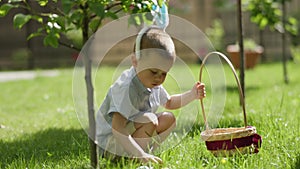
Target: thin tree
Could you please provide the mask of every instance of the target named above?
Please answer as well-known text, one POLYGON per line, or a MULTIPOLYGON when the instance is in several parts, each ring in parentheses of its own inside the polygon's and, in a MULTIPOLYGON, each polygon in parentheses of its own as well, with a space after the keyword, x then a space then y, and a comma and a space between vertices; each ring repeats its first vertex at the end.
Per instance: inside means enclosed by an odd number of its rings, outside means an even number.
POLYGON ((285 0, 281 0, 282 8, 282 21, 281 19, 283 31, 281 34, 282 44, 282 55, 283 71, 284 77, 284 81, 287 85, 289 82, 289 80, 287 70, 287 64, 286 47, 286 5, 285 0))
MULTIPOLYGON (((240 78, 242 90, 243 96, 245 98, 245 64, 244 48, 243 39, 244 34, 243 29, 243 25, 242 8, 242 4, 241 0, 237 0, 237 14, 238 32, 238 38, 240 53, 240 72, 240 78)), ((242 104, 242 101, 240 101, 240 104, 242 104)))

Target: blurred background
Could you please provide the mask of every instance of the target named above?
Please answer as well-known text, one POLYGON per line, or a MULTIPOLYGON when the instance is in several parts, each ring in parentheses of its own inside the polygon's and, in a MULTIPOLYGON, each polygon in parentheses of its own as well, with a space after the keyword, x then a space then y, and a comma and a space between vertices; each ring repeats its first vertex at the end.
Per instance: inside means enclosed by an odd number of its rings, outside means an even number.
MULTIPOLYGON (((46 68, 69 67, 74 66, 76 59, 78 55, 78 51, 61 46, 56 49, 51 47, 44 47, 43 40, 40 36, 27 41, 26 39, 29 34, 37 30, 37 26, 35 22, 31 22, 25 25, 23 29, 19 30, 15 29, 13 25, 13 15, 21 9, 14 9, 5 17, 0 17, 0 70, 18 70, 29 69, 46 68)), ((237 20, 237 7, 236 0, 229 0, 225 1, 221 0, 169 0, 169 13, 185 19, 192 23, 205 33, 210 39, 216 50, 226 53, 226 47, 237 42, 238 31, 237 20)), ((250 12, 246 10, 248 1, 244 1, 243 21, 244 29, 244 38, 249 39, 264 47, 264 52, 259 62, 267 63, 281 60, 282 53, 281 46, 282 45, 281 34, 278 30, 272 30, 268 28, 261 29, 250 19, 250 12)), ((116 45, 109 53, 110 56, 105 58, 102 64, 116 65, 125 57, 132 52, 134 38, 130 38, 116 45)), ((287 34, 287 45, 286 52, 291 60, 296 57, 299 57, 300 49, 299 45, 300 41, 299 35, 295 36, 287 34)), ((190 53, 189 49, 178 43, 176 44, 178 54, 185 62, 197 62, 198 58, 190 53)), ((300 0, 293 0, 286 3, 287 15, 294 17, 299 21, 300 17, 300 11, 298 10, 300 5, 300 0)), ((32 0, 31 5, 35 8, 41 8, 32 0)), ((184 25, 179 29, 188 33, 184 25)), ((38 10, 48 11, 47 7, 38 10)), ((106 24, 112 20, 107 20, 106 24)), ((78 36, 75 34, 68 36, 78 36)), ((117 29, 112 31, 121 31, 117 29)), ((192 37, 194 35, 186 35, 192 37)))

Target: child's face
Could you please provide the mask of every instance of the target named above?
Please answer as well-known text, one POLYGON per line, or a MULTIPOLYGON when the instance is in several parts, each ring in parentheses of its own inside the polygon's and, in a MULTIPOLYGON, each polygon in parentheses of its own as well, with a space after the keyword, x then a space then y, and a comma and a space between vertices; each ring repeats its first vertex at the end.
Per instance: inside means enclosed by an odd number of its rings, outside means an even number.
POLYGON ((138 73, 138 76, 143 85, 148 88, 153 88, 153 87, 161 85, 165 80, 167 74, 168 73, 159 69, 152 68, 150 69, 146 69, 138 73))
POLYGON ((136 69, 137 75, 139 79, 145 87, 150 88, 161 85, 165 80, 167 74, 173 64, 173 59, 168 58, 168 57, 163 56, 162 57, 160 53, 148 51, 147 56, 140 59, 135 67, 136 69))

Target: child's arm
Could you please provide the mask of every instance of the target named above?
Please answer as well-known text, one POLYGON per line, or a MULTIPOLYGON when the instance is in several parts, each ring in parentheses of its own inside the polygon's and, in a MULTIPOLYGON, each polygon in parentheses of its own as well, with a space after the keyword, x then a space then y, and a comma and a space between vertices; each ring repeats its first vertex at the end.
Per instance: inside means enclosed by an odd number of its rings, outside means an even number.
POLYGON ((159 158, 150 154, 146 153, 134 139, 126 129, 126 127, 125 129, 128 120, 121 115, 120 113, 116 112, 114 114, 113 112, 112 124, 112 128, 113 134, 117 140, 122 146, 125 150, 127 152, 135 157, 139 157, 142 162, 147 162, 162 163, 162 160, 159 158))
POLYGON ((170 109, 177 109, 186 105, 192 101, 196 99, 201 99, 205 97, 206 95, 205 90, 205 86, 203 83, 197 82, 193 87, 192 89, 184 93, 180 94, 172 95, 168 101, 165 106, 165 108, 170 109))

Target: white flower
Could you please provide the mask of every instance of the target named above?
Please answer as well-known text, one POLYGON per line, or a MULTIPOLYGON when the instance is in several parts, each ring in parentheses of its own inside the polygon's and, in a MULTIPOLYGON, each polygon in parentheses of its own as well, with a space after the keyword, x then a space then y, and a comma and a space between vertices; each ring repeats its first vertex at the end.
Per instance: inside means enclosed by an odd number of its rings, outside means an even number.
POLYGON ((60 29, 61 29, 61 26, 59 25, 55 22, 54 25, 55 28, 60 29))
POLYGON ((58 15, 56 14, 50 14, 50 18, 54 19, 52 18, 58 18, 58 15))
POLYGON ((48 22, 47 25, 51 28, 53 28, 53 23, 52 22, 48 22))

